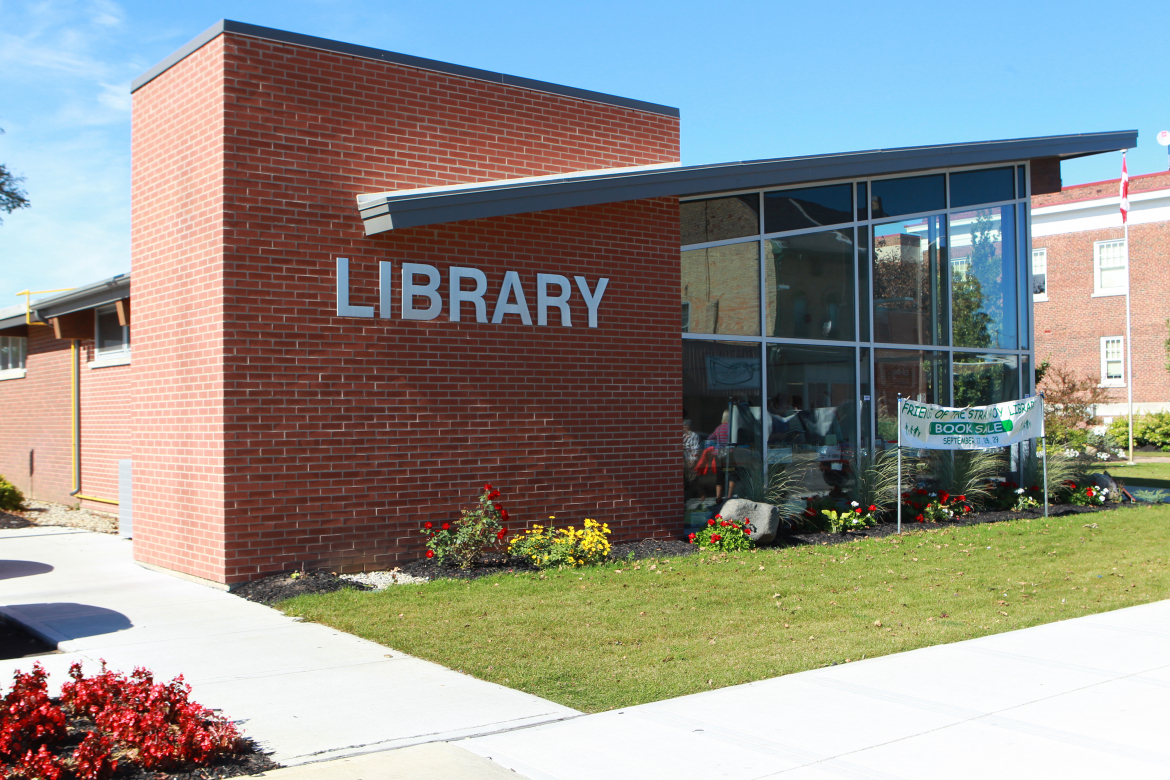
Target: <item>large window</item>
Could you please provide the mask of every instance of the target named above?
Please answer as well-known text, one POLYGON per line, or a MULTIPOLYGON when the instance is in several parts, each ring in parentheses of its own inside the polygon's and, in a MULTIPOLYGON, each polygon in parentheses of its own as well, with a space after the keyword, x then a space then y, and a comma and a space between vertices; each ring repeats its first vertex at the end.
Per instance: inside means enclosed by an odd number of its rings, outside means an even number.
MULTIPOLYGON (((1029 286, 1047 287, 1043 252, 1028 263, 1026 166, 1003 166, 810 184, 698 198, 680 203, 684 411, 684 478, 688 524, 703 523, 728 496, 756 498, 776 471, 789 472, 805 494, 830 492, 839 498, 852 489, 851 465, 861 453, 896 440, 895 414, 899 397, 946 405, 984 404, 1019 398, 1031 358, 1029 286)), ((1109 264, 1102 266, 1107 284, 1115 277, 1109 264)))
POLYGON ((122 325, 115 307, 109 307, 95 310, 95 344, 96 358, 91 365, 95 367, 106 365, 119 365, 129 362, 130 352, 130 327, 122 325))
POLYGON ((27 341, 26 337, 0 336, 0 379, 11 379, 25 376, 27 349, 27 341))
POLYGON ((1125 293, 1127 272, 1126 261, 1126 249, 1124 240, 1096 242, 1094 246, 1094 295, 1119 295, 1125 293))

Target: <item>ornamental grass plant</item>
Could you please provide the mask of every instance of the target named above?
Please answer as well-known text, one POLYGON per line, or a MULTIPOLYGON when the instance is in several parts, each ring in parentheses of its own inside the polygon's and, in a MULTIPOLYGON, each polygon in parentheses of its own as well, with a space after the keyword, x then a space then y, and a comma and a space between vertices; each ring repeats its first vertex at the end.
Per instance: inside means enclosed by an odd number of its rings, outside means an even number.
POLYGON ((483 679, 535 694, 589 713, 633 705, 850 661, 971 638, 1163 599, 1170 596, 1170 506, 1153 506, 1076 515, 924 530, 839 544, 720 552, 705 551, 686 557, 614 562, 588 568, 509 573, 470 581, 439 580, 416 586, 396 586, 380 592, 345 591, 297 598, 280 605, 288 614, 323 623, 483 679))

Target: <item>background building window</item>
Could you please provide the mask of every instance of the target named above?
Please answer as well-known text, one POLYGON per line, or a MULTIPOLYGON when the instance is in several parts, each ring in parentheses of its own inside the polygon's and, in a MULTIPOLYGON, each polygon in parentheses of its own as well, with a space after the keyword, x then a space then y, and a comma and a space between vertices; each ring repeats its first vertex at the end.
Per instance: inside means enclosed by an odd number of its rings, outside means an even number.
POLYGON ((1126 256, 1124 240, 1098 242, 1094 244, 1094 295, 1103 295, 1124 294, 1126 285, 1126 256))
POLYGON ((1046 249, 1034 249, 1032 253, 1032 291, 1035 301, 1047 301, 1047 264, 1046 249))
POLYGON ((1124 386, 1125 382, 1124 375, 1124 362, 1123 337, 1102 337, 1101 342, 1101 385, 1106 386, 1124 386))
POLYGON ((23 337, 0 336, 0 379, 6 379, 23 377, 25 372, 27 351, 27 339, 23 337))
POLYGON ((114 307, 95 309, 95 360, 89 365, 96 367, 127 364, 130 359, 130 339, 129 326, 123 326, 114 307))

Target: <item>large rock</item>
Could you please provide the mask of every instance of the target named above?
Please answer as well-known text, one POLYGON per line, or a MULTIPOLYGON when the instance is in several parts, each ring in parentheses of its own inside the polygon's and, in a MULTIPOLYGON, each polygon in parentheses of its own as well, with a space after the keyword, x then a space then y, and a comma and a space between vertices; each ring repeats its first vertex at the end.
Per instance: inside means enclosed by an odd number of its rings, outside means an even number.
POLYGON ((755 529, 750 537, 758 544, 768 544, 775 538, 781 523, 781 512, 779 507, 770 504, 753 502, 745 499, 732 499, 725 502, 717 513, 727 520, 746 521, 755 529))
POLYGON ((1109 500, 1118 500, 1120 496, 1118 485, 1107 471, 1103 473, 1097 473, 1089 475, 1088 479, 1097 487, 1109 490, 1107 496, 1109 500))

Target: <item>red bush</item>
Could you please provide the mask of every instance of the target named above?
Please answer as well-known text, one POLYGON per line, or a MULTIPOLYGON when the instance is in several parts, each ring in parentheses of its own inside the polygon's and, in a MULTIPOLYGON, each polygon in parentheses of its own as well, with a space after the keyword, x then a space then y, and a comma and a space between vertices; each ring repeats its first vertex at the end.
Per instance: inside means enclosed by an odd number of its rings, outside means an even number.
POLYGON ((151 770, 170 770, 190 765, 203 766, 218 756, 239 751, 241 736, 233 724, 189 699, 190 687, 179 677, 167 684, 155 683, 149 670, 138 668, 129 676, 106 670, 104 663, 100 674, 86 678, 77 663, 70 668, 71 681, 63 684, 60 708, 47 697, 46 674, 38 662, 29 674, 17 672, 13 688, 0 702, 0 776, 30 780, 110 780, 118 765, 111 755, 118 749, 132 763, 151 770), (61 758, 70 718, 91 720, 97 729, 89 731, 70 756, 61 758))

